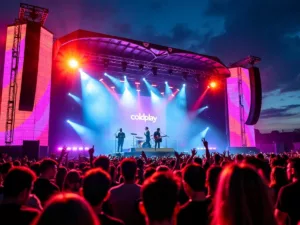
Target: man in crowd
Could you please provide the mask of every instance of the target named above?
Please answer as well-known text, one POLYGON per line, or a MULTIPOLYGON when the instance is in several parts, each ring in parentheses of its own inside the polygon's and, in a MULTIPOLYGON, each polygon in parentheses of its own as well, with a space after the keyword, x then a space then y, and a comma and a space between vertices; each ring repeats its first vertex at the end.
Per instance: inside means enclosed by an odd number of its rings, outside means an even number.
POLYGON ((57 162, 51 159, 45 159, 41 162, 40 167, 40 176, 36 181, 34 185, 34 189, 33 192, 40 200, 43 206, 47 200, 54 194, 58 192, 59 192, 59 187, 50 181, 55 178, 57 171, 57 162))
POLYGON ((147 179, 143 185, 141 194, 142 198, 142 202, 140 204, 140 210, 145 217, 147 225, 156 225, 160 224, 169 225, 176 225, 176 217, 179 210, 179 206, 178 199, 179 188, 178 184, 176 180, 171 172, 156 172, 154 175, 147 179))
POLYGON ((5 179, 4 183, 3 196, 3 200, 0 206, 0 224, 7 225, 28 225, 32 222, 35 217, 39 215, 39 211, 35 209, 26 207, 25 206, 29 198, 33 185, 33 183, 36 178, 35 174, 29 169, 25 167, 18 167, 10 170, 5 179))
POLYGON ((178 225, 208 224, 208 209, 210 202, 206 199, 205 188, 205 172, 203 168, 197 164, 193 163, 185 167, 183 173, 183 183, 184 189, 190 200, 180 208, 180 211, 178 215, 178 225))
POLYGON ((300 158, 295 158, 289 160, 287 167, 287 174, 288 178, 292 183, 288 185, 281 188, 279 192, 275 212, 275 216, 279 225, 285 225, 288 217, 289 219, 289 225, 296 225, 300 220, 300 183, 300 158))
POLYGON ((135 159, 126 158, 121 163, 121 174, 124 179, 124 183, 110 189, 111 194, 109 200, 109 204, 113 213, 111 214, 115 217, 123 221, 127 225, 136 224, 140 224, 143 219, 138 210, 138 202, 140 198, 140 192, 141 186, 135 183, 135 177, 137 169, 137 164, 135 159))
POLYGON ((95 169, 93 169, 87 172, 87 173, 84 177, 83 182, 83 186, 82 191, 85 198, 90 204, 94 210, 98 217, 101 223, 101 225, 120 225, 124 224, 123 222, 115 218, 111 217, 103 212, 102 209, 103 202, 108 199, 109 195, 109 189, 111 185, 111 179, 108 173, 103 170, 99 168, 95 169))

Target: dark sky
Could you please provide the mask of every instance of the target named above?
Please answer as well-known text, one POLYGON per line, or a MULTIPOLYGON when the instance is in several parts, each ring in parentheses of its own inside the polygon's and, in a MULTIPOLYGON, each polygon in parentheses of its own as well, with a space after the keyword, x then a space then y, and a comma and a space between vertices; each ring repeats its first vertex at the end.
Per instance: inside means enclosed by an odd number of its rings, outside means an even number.
MULTIPOLYGON (((300 0, 294 0, 158 0, 23 0, 24 3, 39 5, 50 9, 50 14, 45 25, 58 37, 62 36, 79 28, 94 31, 136 39, 169 46, 181 48, 200 53, 218 56, 226 64, 236 61, 248 55, 253 55, 261 57, 262 61, 259 65, 261 70, 263 89, 263 109, 260 121, 256 127, 263 131, 300 128, 300 0)), ((5 41, 5 27, 12 22, 17 15, 20 1, 14 0, 2 0, 0 11, 0 49, 2 52, 5 41)))

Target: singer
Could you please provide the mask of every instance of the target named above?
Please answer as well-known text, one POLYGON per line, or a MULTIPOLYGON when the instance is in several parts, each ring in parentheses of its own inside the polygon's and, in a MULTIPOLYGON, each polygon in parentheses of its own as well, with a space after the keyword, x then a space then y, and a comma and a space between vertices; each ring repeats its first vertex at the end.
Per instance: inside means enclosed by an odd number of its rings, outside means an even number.
POLYGON ((123 151, 123 147, 125 136, 126 138, 124 131, 123 133, 122 129, 121 127, 119 131, 116 135, 117 140, 118 138, 118 145, 117 152, 121 152, 123 151))

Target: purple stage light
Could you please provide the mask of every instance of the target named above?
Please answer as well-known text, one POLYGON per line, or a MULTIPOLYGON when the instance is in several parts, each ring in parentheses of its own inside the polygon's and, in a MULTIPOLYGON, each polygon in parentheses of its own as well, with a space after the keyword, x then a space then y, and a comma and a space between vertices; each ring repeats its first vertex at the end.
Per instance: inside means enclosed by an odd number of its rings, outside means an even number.
POLYGON ((62 151, 63 149, 63 147, 58 147, 58 151, 62 151))
POLYGON ((72 148, 71 147, 67 147, 67 151, 70 151, 72 148))
POLYGON ((83 147, 79 147, 78 150, 81 151, 83 150, 83 147))
POLYGON ((85 147, 84 150, 88 151, 89 149, 89 147, 85 147))
POLYGON ((79 149, 77 147, 73 147, 72 149, 73 151, 77 151, 79 149))

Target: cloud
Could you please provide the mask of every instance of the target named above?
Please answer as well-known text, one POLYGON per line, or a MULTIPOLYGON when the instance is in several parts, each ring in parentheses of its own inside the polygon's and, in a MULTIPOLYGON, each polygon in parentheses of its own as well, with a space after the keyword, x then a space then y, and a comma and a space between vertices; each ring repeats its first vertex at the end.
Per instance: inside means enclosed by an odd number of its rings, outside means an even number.
POLYGON ((262 57, 262 62, 258 65, 261 69, 262 82, 264 91, 269 91, 277 88, 281 86, 287 86, 283 91, 294 89, 295 91, 296 86, 293 82, 299 72, 299 62, 300 48, 298 35, 287 35, 290 34, 297 34, 300 30, 300 16, 299 12, 300 8, 300 1, 296 0, 285 1, 275 0, 271 2, 258 0, 247 1, 233 0, 211 0, 205 15, 219 18, 225 20, 224 27, 226 32, 222 35, 212 38, 207 46, 206 52, 217 55, 227 63, 236 61, 250 54, 262 57))
POLYGON ((295 105, 290 105, 285 107, 277 108, 272 108, 266 109, 261 112, 260 118, 264 119, 268 118, 277 117, 275 118, 288 117, 298 115, 300 115, 300 109, 299 111, 289 112, 291 110, 300 108, 300 104, 293 104, 295 105))

